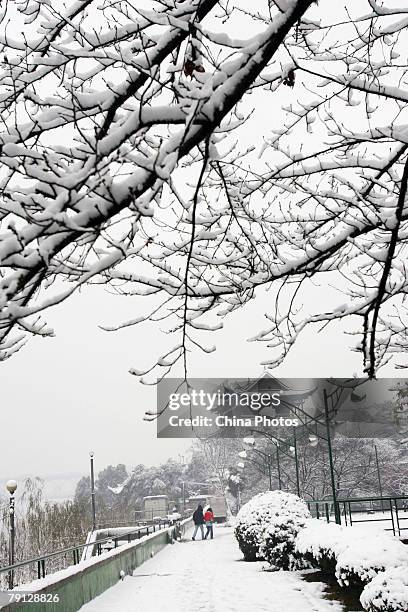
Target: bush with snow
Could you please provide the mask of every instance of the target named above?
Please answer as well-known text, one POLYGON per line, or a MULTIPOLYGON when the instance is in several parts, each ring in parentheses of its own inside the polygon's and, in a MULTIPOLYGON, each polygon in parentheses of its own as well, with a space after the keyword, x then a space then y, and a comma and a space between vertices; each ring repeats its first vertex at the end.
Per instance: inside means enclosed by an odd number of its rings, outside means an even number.
POLYGON ((296 552, 315 565, 326 571, 330 571, 335 573, 338 583, 342 586, 353 584, 366 584, 378 574, 386 569, 408 564, 408 548, 401 543, 396 537, 376 527, 341 526, 312 518, 298 535, 295 546, 296 552))
POLYGON ((336 571, 337 582, 341 585, 367 583, 375 577, 378 573, 390 568, 408 565, 408 548, 397 537, 377 528, 367 528, 345 527, 344 531, 347 544, 337 556, 336 571))
POLYGON ((335 524, 312 518, 307 521, 304 528, 299 533, 296 539, 295 546, 296 553, 304 557, 310 564, 327 572, 335 573, 337 557, 345 544, 343 534, 344 528, 340 525, 335 524))
POLYGON ((240 548, 244 555, 245 560, 252 561, 259 559, 266 559, 274 569, 282 568, 287 569, 296 566, 294 546, 296 535, 310 517, 310 513, 305 503, 295 495, 281 491, 269 491, 257 495, 241 508, 236 520, 235 533, 240 548))
POLYGON ((293 570, 308 567, 308 564, 304 557, 295 552, 295 541, 299 531, 303 528, 308 517, 300 512, 287 512, 277 516, 275 520, 265 528, 261 545, 259 551, 260 558, 265 559, 270 565, 272 570, 293 570))
POLYGON ((406 612, 408 609, 408 566, 403 566, 392 568, 380 573, 369 583, 365 587, 360 598, 363 608, 369 612, 406 612))

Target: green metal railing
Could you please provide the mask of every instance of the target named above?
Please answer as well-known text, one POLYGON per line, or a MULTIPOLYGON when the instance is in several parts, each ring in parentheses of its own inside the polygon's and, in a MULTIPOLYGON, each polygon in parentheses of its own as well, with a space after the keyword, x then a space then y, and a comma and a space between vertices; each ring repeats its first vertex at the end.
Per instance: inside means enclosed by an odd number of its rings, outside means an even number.
POLYGON ((384 529, 387 531, 392 531, 394 535, 400 537, 404 535, 402 532, 408 530, 408 524, 404 527, 404 521, 408 521, 408 496, 384 496, 382 497, 366 497, 337 499, 335 503, 331 500, 306 500, 307 505, 313 516, 317 518, 325 518, 327 522, 330 522, 331 518, 336 516, 336 511, 335 504, 337 504, 337 514, 340 518, 343 524, 352 526, 357 523, 387 523, 390 525, 384 529), (361 516, 368 513, 375 515, 375 517, 365 518, 361 516), (401 515, 404 512, 406 516, 401 515))
POLYGON ((48 568, 48 573, 52 573, 73 565, 77 565, 80 561, 81 556, 80 552, 89 547, 94 547, 96 556, 106 552, 102 546, 113 543, 112 548, 117 548, 120 542, 125 543, 129 543, 142 537, 159 531, 176 524, 174 521, 161 521, 144 526, 140 526, 127 532, 121 533, 88 543, 82 544, 76 544, 67 548, 16 563, 0 568, 0 578, 2 574, 12 574, 14 584, 23 583, 27 582, 36 578, 39 579, 46 577, 48 568), (22 580, 14 580, 14 577, 17 572, 21 574, 22 580), (59 557, 60 561, 57 563, 51 563, 59 557), (23 573, 23 569, 28 570, 23 573))

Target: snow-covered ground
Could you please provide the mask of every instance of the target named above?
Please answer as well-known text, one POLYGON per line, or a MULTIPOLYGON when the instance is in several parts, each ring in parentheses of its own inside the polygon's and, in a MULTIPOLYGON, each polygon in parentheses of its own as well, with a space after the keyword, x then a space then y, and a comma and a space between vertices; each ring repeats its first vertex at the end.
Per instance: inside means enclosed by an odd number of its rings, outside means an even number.
POLYGON ((242 559, 242 555, 235 541, 232 528, 215 526, 214 540, 192 542, 190 539, 167 547, 134 571, 133 576, 129 576, 82 608, 80 612, 147 612, 164 609, 168 612, 340 612, 344 608, 339 604, 323 599, 324 584, 303 582, 299 572, 262 572, 263 562, 246 563, 242 559))
MULTIPOLYGON (((398 535, 397 522, 395 512, 395 510, 391 516, 391 510, 385 506, 384 511, 377 511, 373 513, 365 512, 352 512, 352 525, 364 528, 366 525, 369 529, 374 524, 376 524, 378 528, 392 532, 393 526, 392 515, 394 519, 396 530, 396 535, 398 535)), ((408 511, 404 510, 399 510, 399 525, 401 532, 400 536, 404 538, 408 537, 408 511)), ((346 523, 344 515, 342 513, 341 520, 344 526, 346 523)), ((350 518, 347 514, 347 525, 350 525, 350 518)), ((334 515, 330 517, 331 522, 335 521, 334 515)))

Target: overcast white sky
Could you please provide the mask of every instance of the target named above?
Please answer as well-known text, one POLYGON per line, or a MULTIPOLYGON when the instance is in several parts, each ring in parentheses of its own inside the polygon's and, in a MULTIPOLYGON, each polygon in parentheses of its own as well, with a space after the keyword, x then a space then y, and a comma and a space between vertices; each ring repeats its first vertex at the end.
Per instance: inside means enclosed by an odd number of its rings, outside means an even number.
MULTIPOLYGON (((143 421, 144 410, 155 408, 155 389, 141 384, 127 372, 130 367, 143 367, 154 357, 161 343, 160 330, 153 336, 151 328, 128 329, 112 333, 104 332, 97 328, 98 323, 110 323, 134 315, 135 300, 111 296, 100 288, 91 288, 48 313, 47 320, 55 327, 56 337, 49 339, 33 339, 20 353, 1 365, 0 372, 2 413, 0 457, 1 469, 0 478, 10 478, 28 473, 45 476, 53 474, 88 473, 89 450, 95 451, 97 469, 116 462, 131 465, 138 463, 155 464, 184 452, 190 443, 186 440, 156 440, 156 424, 143 421)), ((192 361, 192 373, 199 376, 242 377, 258 376, 263 370, 259 362, 268 355, 265 345, 245 342, 262 324, 262 315, 267 306, 265 296, 242 311, 229 319, 224 329, 211 339, 218 342, 218 351, 210 355, 197 354, 192 361)), ((306 377, 350 374, 359 369, 358 357, 349 351, 346 344, 350 339, 338 333, 317 334, 310 329, 284 367, 278 370, 281 375, 306 377)))

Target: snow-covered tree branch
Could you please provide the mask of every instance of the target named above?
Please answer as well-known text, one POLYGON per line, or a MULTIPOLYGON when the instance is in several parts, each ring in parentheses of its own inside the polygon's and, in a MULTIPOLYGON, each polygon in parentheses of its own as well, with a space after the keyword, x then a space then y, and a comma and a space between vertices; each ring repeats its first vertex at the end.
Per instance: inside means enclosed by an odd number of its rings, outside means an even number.
POLYGON ((53 1, 25 0, 4 3, 0 9, 0 121, 0 343, 3 360, 21 347, 28 334, 52 335, 42 316, 45 309, 64 300, 85 283, 107 284, 119 293, 150 296, 145 314, 109 329, 165 318, 175 337, 173 348, 157 359, 163 376, 180 360, 186 364, 188 350, 203 346, 202 331, 220 329, 222 318, 268 288, 273 298, 266 316, 269 325, 255 337, 271 346, 270 368, 282 360, 308 324, 327 325, 344 317, 357 321, 355 328, 366 371, 371 376, 392 353, 405 351, 408 343, 406 245, 408 224, 405 205, 408 174, 407 87, 407 45, 408 9, 372 0, 346 1, 344 7, 335 7, 327 0, 257 0, 249 5, 242 0, 161 0, 108 2, 104 0, 53 1), (321 300, 317 286, 335 287, 329 300, 321 300), (301 308, 305 295, 316 294, 315 304, 301 308))

